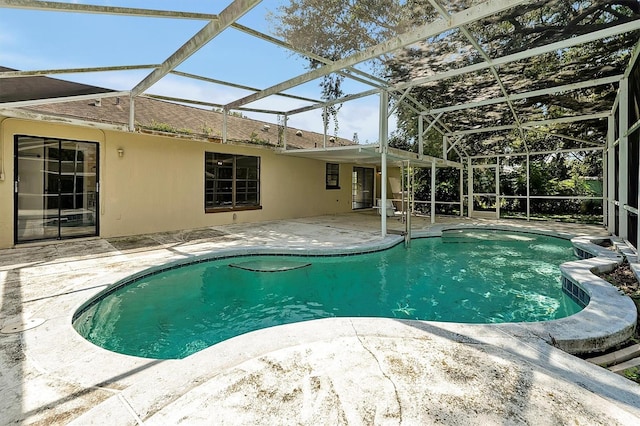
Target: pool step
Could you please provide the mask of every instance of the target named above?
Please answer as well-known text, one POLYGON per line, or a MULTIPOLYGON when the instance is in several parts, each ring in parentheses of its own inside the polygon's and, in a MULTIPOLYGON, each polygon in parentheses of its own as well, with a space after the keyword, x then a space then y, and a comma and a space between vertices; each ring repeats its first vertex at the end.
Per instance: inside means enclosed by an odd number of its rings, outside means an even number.
POLYGON ((611 371, 621 375, 624 375, 624 371, 628 369, 636 367, 636 368, 640 368, 640 357, 636 357, 636 358, 631 359, 616 365, 607 368, 611 371))
POLYGON ((611 371, 622 375, 627 368, 640 367, 640 344, 635 344, 611 353, 587 359, 591 363, 605 367, 611 371))

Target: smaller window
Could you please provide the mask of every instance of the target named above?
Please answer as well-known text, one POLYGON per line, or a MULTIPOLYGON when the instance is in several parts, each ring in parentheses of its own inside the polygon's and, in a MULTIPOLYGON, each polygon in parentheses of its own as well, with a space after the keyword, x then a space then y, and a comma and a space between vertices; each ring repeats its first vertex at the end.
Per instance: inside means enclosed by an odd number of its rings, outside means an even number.
POLYGON ((326 189, 340 189, 339 184, 339 164, 327 163, 326 166, 326 189))

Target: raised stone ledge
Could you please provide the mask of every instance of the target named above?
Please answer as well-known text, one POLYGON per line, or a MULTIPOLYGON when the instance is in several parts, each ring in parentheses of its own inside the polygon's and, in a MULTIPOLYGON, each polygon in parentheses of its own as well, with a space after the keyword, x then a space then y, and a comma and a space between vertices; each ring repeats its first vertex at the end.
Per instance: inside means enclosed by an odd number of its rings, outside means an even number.
POLYGON ((600 245, 606 238, 598 237, 576 237, 571 240, 574 247, 594 257, 565 263, 560 266, 562 275, 581 288, 589 297, 589 302, 585 309, 571 317, 549 322, 549 327, 555 329, 548 331, 555 345, 568 352, 575 354, 580 354, 603 351, 622 343, 633 336, 636 328, 637 312, 633 301, 608 282, 595 275, 593 272, 608 272, 624 261, 625 256, 618 251, 617 240, 611 239, 616 250, 611 250, 600 245))

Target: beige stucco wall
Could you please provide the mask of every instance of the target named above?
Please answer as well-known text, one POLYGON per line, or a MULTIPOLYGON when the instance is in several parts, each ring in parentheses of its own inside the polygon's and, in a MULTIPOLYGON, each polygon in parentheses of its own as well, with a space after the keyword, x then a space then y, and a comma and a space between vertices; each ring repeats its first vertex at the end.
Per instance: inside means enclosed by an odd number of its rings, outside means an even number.
POLYGON ((5 134, 4 129, 7 119, 0 116, 0 248, 5 247, 9 247, 13 241, 13 161, 12 157, 13 147, 13 138, 8 139, 5 134))
POLYGON ((342 164, 340 168, 340 190, 325 190, 325 162, 279 155, 270 148, 231 145, 163 136, 102 130, 62 124, 8 118, 0 122, 1 148, 5 179, 0 182, 0 247, 11 247, 13 243, 13 153, 14 135, 19 134, 98 142, 100 155, 100 237, 110 237, 195 228, 232 223, 241 223, 300 217, 351 211, 351 164, 342 164), (204 157, 206 151, 260 156, 261 160, 261 203, 263 208, 259 210, 241 211, 234 212, 204 213, 204 157), (119 158, 118 149, 124 149, 124 155, 119 158))

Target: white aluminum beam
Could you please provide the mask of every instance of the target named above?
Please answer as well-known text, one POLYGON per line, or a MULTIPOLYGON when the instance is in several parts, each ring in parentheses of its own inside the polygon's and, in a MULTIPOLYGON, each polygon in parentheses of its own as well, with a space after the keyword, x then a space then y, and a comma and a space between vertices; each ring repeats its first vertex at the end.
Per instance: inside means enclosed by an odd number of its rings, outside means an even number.
POLYGON ((624 74, 624 78, 629 78, 630 75, 634 65, 638 59, 640 55, 640 40, 636 44, 633 51, 627 67, 624 74))
POLYGON ((447 153, 453 149, 455 150, 456 149, 456 145, 464 138, 461 136, 457 138, 456 139, 453 143, 450 143, 448 149, 447 148, 447 153))
POLYGON ((430 220, 430 224, 435 224, 435 211, 436 203, 435 205, 436 191, 436 163, 434 159, 431 168, 431 191, 430 197, 431 195, 430 220))
POLYGON ((470 219, 473 213, 473 170, 472 159, 469 155, 467 158, 467 185, 468 207, 467 214, 470 219))
MULTIPOLYGON (((304 57, 313 59, 324 64, 333 64, 332 60, 322 57, 311 52, 299 49, 289 43, 242 25, 237 23, 235 23, 230 26, 235 29, 278 46, 299 54, 304 57)), ((340 72, 340 74, 348 78, 380 89, 388 86, 388 82, 362 71, 352 67, 346 68, 347 72, 340 72), (357 74, 365 78, 356 77, 357 74)))
POLYGON ((567 135, 556 133, 551 132, 546 130, 538 129, 534 127, 529 129, 535 132, 540 133, 546 134, 552 136, 577 142, 599 147, 603 147, 604 145, 602 143, 590 141, 583 139, 567 135))
POLYGON ((609 205, 608 170, 609 165, 608 163, 609 149, 604 149, 602 155, 602 166, 603 174, 602 172, 603 180, 603 200, 602 204, 603 212, 603 223, 608 230, 608 221, 609 213, 608 215, 609 205))
POLYGON ((497 66, 537 56, 605 38, 627 33, 640 29, 640 19, 639 19, 590 33, 542 46, 525 50, 517 53, 493 59, 491 63, 483 62, 476 64, 451 70, 438 74, 414 79, 408 82, 401 83, 391 86, 395 90, 401 90, 407 87, 420 85, 426 83, 439 81, 466 74, 475 72, 486 69, 492 66, 497 66))
POLYGON ((114 66, 83 68, 50 69, 26 71, 8 71, 0 72, 0 79, 5 78, 30 77, 35 76, 41 76, 57 74, 87 73, 96 72, 114 71, 135 70, 157 68, 160 64, 151 64, 147 65, 136 65, 114 66))
MULTIPOLYGON (((565 149, 542 151, 522 152, 518 152, 494 154, 488 154, 473 156, 473 159, 497 158, 508 157, 518 157, 540 155, 550 154, 583 152, 600 151, 605 149, 605 147, 591 147, 579 148, 565 149)), ((475 168, 479 165, 474 165, 475 168)))
POLYGON ((530 221, 531 198, 530 189, 530 155, 527 151, 526 158, 526 221, 530 221))
POLYGON ((75 101, 90 100, 123 96, 129 96, 129 91, 120 91, 118 92, 108 92, 84 95, 40 99, 20 101, 8 102, 0 103, 0 107, 7 108, 13 108, 34 106, 75 101))
MULTIPOLYGON (((595 87, 600 85, 617 84, 623 78, 623 74, 609 77, 574 83, 544 89, 514 94, 510 94, 509 97, 512 101, 531 98, 546 95, 562 93, 585 88, 595 87)), ((435 114, 443 112, 445 113, 450 112, 475 108, 494 104, 505 103, 509 100, 505 96, 479 101, 433 109, 421 114, 435 114)))
POLYGON ((454 131, 446 134, 452 136, 465 135, 482 133, 502 131, 511 130, 518 128, 518 125, 504 125, 502 126, 498 126, 481 128, 464 130, 460 131, 454 131))
MULTIPOLYGON (((224 81, 202 76, 184 72, 174 70, 169 73, 183 77, 207 82, 225 86, 230 87, 236 88, 253 92, 257 92, 261 90, 261 89, 235 83, 224 81)), ((283 93, 279 93, 278 96, 309 102, 320 103, 320 100, 308 98, 300 96, 283 93)))
POLYGON ((86 120, 84 120, 34 112, 22 109, 4 108, 0 105, 0 116, 46 122, 64 123, 74 125, 99 129, 125 132, 128 130, 127 126, 123 125, 104 123, 86 120))
POLYGON ((389 118, 393 113, 404 100, 408 95, 411 89, 412 88, 408 88, 401 94, 400 98, 396 98, 396 102, 390 110, 389 110, 388 114, 389 118))
MULTIPOLYGON (((521 127, 526 128, 531 128, 540 126, 544 126, 552 124, 568 123, 605 118, 611 114, 608 112, 603 112, 585 115, 565 117, 554 119, 536 121, 532 121, 521 123, 521 127)), ((518 125, 504 125, 502 126, 498 126, 456 131, 447 134, 449 135, 463 135, 510 130, 518 128, 518 125)))
POLYGON ((522 127, 530 127, 543 126, 553 124, 569 123, 581 121, 585 121, 604 118, 608 117, 610 114, 608 110, 604 112, 596 113, 584 115, 576 116, 571 116, 563 117, 555 119, 542 120, 538 121, 533 121, 522 123, 522 127))
MULTIPOLYGON (((465 26, 461 26, 460 30, 465 37, 471 44, 485 61, 490 65, 490 70, 496 81, 512 114, 516 125, 520 125, 520 120, 509 97, 509 95, 499 75, 495 66, 493 66, 492 60, 485 50, 480 45, 474 36, 469 32, 465 26)), ((450 18, 449 12, 440 4, 438 0, 429 0, 429 3, 446 19, 450 18)), ((524 134, 521 128, 518 128, 522 138, 524 141, 524 134)), ((444 150, 446 156, 446 147, 444 150)))
MULTIPOLYGON (((46 1, 26 0, 0 0, 0 7, 20 9, 60 12, 83 13, 160 18, 199 20, 205 20, 210 21, 218 19, 218 15, 214 14, 198 13, 176 11, 132 8, 89 5, 70 3, 62 3, 46 1)), ((230 24, 235 29, 296 52, 324 63, 331 63, 332 61, 311 53, 298 50, 290 44, 236 23, 230 24)), ((346 77, 377 87, 387 86, 386 82, 354 68, 349 68, 350 73, 341 73, 346 77), (354 74, 362 75, 367 78, 358 78, 354 74)))
POLYGON ((421 114, 418 117, 418 153, 423 155, 424 151, 424 142, 423 137, 426 132, 424 130, 424 118, 421 114))
POLYGON ((156 69, 131 90, 132 96, 136 96, 142 93, 179 65, 241 17, 258 4, 262 0, 235 0, 219 14, 217 19, 211 21, 168 58, 163 63, 160 67, 156 69))
POLYGON ((376 58, 411 44, 445 32, 463 25, 471 24, 482 19, 512 8, 527 2, 526 0, 488 0, 475 6, 452 15, 449 20, 440 20, 428 23, 406 33, 399 35, 379 44, 363 50, 346 58, 334 62, 270 87, 258 93, 244 97, 228 104, 227 108, 233 108, 250 103, 297 86, 368 60, 376 58))
POLYGON ((387 232, 387 219, 386 215, 387 203, 387 189, 388 179, 387 162, 388 140, 388 93, 385 91, 380 91, 380 97, 379 120, 379 146, 381 158, 381 203, 380 207, 381 223, 381 236, 386 238, 387 232))
MULTIPOLYGON (((161 95, 149 94, 145 94, 146 97, 169 101, 172 102, 213 107, 223 109, 224 105, 220 104, 203 101, 199 101, 195 100, 182 98, 172 97, 161 95)), ((236 109, 240 111, 251 112, 280 115, 285 114, 284 111, 273 110, 253 108, 243 108, 236 109)))
POLYGON ((464 216, 464 168, 461 167, 459 170, 460 170, 459 177, 459 194, 460 198, 459 203, 460 207, 459 216, 462 217, 464 216))
POLYGON ((629 141, 626 135, 628 127, 629 105, 628 99, 630 86, 628 77, 620 81, 619 96, 619 106, 618 123, 619 127, 618 131, 619 137, 619 165, 618 190, 620 207, 619 214, 619 237, 629 240, 628 217, 628 213, 622 209, 628 204, 629 176, 628 158, 629 148, 629 141))
POLYGON ((130 94, 129 95, 129 114, 128 129, 132 132, 136 131, 135 130, 135 107, 136 109, 135 100, 136 98, 130 94))
POLYGON ((218 15, 212 14, 146 9, 92 5, 73 3, 66 3, 50 1, 22 0, 0 0, 0 7, 8 8, 47 11, 99 14, 120 15, 159 18, 187 19, 194 20, 216 20, 218 15))
MULTIPOLYGON (((307 112, 313 110, 337 104, 343 103, 347 101, 353 100, 369 96, 380 93, 380 89, 372 89, 367 91, 345 96, 340 98, 324 102, 319 103, 312 105, 291 110, 287 111, 290 115, 307 112)), ((233 109, 239 109, 234 106, 229 106, 232 104, 227 104, 226 107, 233 109)), ((277 95, 278 93, 272 94, 277 95)))

